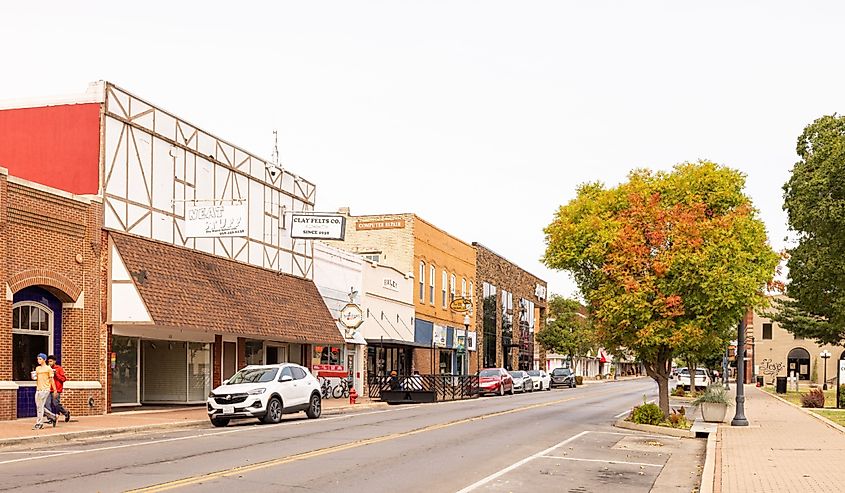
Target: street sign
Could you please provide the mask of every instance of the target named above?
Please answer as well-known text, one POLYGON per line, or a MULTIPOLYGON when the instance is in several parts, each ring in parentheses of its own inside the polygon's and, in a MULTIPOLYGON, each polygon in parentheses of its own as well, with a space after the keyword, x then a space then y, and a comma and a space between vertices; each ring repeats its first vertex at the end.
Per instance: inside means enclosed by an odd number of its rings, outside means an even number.
POLYGON ((469 311, 472 306, 472 302, 466 298, 460 297, 453 300, 450 304, 450 310, 460 313, 465 313, 469 311))
POLYGON ((341 308, 339 320, 346 328, 351 329, 358 328, 363 322, 363 313, 361 309, 357 304, 350 303, 341 308))

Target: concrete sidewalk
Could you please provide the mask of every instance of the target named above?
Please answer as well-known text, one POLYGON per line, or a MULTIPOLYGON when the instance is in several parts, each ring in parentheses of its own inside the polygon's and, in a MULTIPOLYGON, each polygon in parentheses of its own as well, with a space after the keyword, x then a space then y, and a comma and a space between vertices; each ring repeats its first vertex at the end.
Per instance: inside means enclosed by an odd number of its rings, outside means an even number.
MULTIPOLYGON (((0 447, 24 444, 28 441, 38 439, 41 444, 45 438, 55 441, 69 440, 77 438, 86 438, 150 430, 186 427, 212 427, 208 419, 205 406, 195 406, 164 409, 117 412, 105 415, 74 417, 67 424, 61 416, 56 428, 46 425, 42 430, 32 430, 36 418, 27 418, 4 422, 0 422, 0 447)), ((387 406, 387 404, 362 398, 353 406, 345 399, 323 399, 323 415, 338 414, 387 406)))
MULTIPOLYGON (((745 414, 751 424, 746 427, 732 427, 728 424, 720 426, 716 450, 717 463, 714 491, 718 493, 763 492, 840 492, 845 490, 845 434, 789 404, 776 399, 762 390, 750 385, 745 385, 746 399, 745 414)), ((728 421, 736 409, 730 408, 728 421)))

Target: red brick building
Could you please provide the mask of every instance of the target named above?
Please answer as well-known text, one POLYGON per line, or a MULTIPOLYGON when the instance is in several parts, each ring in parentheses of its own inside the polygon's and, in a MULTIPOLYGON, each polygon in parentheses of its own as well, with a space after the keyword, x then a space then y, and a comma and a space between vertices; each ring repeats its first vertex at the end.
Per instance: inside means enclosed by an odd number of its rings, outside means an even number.
POLYGON ((107 412, 119 405, 203 403, 209 390, 246 364, 293 362, 311 367, 345 342, 313 283, 313 249, 309 241, 292 238, 287 227, 286 213, 314 210, 315 185, 107 82, 97 82, 82 95, 0 105, 0 224, 0 278, 5 294, 0 312, 0 420, 33 415, 31 371, 37 352, 55 353, 69 376, 63 400, 74 414, 107 412), (233 233, 197 227, 196 209, 230 210, 237 225, 233 233))

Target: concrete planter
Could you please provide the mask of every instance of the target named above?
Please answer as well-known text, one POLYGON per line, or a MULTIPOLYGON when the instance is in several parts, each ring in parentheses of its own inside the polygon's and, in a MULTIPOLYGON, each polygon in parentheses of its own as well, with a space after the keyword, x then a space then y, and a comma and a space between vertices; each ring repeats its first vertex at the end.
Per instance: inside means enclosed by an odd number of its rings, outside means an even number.
POLYGON ((722 403, 704 402, 700 404, 702 419, 706 422, 713 422, 720 423, 724 421, 727 411, 728 405, 722 403))

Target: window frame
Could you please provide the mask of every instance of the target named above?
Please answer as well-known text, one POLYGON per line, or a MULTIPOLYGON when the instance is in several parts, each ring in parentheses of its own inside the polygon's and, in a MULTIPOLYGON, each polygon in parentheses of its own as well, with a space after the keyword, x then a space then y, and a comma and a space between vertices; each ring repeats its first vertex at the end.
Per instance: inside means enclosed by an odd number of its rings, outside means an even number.
POLYGON ((771 323, 763 323, 762 326, 762 340, 772 340, 773 336, 773 324, 771 323), (768 330, 768 338, 767 335, 767 328, 768 330))
POLYGON ((465 277, 462 277, 461 290, 461 296, 462 298, 466 298, 467 286, 467 281, 465 277))
POLYGON ((429 302, 432 306, 435 304, 436 270, 436 266, 432 263, 429 270, 429 302))
POLYGON ((426 266, 425 262, 421 260, 419 266, 419 272, 420 276, 419 283, 419 296, 420 302, 424 302, 425 286, 425 276, 426 266))
MULTIPOLYGON (((25 307, 30 308, 30 321, 31 319, 31 308, 35 308, 44 311, 47 315, 47 331, 11 327, 12 340, 15 334, 47 337, 48 354, 54 353, 54 325, 55 315, 53 310, 46 305, 32 301, 23 301, 13 304, 12 311, 25 307)), ((20 385, 29 386, 34 386, 35 382, 31 380, 14 381, 20 385)), ((12 369, 14 374, 15 362, 14 346, 12 347, 10 352, 12 369)), ((10 312, 10 323, 14 315, 10 312)))
POLYGON ((455 300, 456 292, 456 276, 453 272, 450 277, 450 302, 455 300))
POLYGON ((446 309, 447 305, 447 292, 448 274, 445 268, 442 272, 441 280, 442 280, 441 290, 442 296, 442 308, 446 309))

